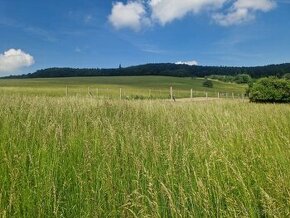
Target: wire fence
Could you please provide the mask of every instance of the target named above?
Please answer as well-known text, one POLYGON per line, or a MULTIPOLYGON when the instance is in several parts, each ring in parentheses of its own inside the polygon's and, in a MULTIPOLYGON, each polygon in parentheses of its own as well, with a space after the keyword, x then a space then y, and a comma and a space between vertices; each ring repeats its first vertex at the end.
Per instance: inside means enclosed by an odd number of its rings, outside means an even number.
POLYGON ((88 87, 86 91, 84 88, 74 88, 66 87, 65 96, 80 96, 87 95, 94 98, 101 99, 171 99, 194 98, 213 98, 236 99, 242 99, 246 98, 245 93, 237 92, 220 92, 207 90, 203 91, 197 91, 193 89, 186 90, 184 89, 175 89, 171 87, 168 90, 164 89, 143 89, 121 88, 102 88, 88 87))
POLYGON ((9 95, 13 94, 27 96, 47 96, 60 97, 64 96, 71 97, 73 96, 78 97, 89 97, 97 99, 126 99, 130 100, 139 99, 173 99, 194 98, 212 98, 235 99, 242 99, 247 98, 246 94, 239 91, 232 92, 230 91, 221 91, 219 92, 215 90, 205 89, 206 90, 183 89, 177 89, 172 87, 164 88, 157 89, 157 88, 148 89, 124 87, 122 88, 112 87, 108 88, 100 87, 69 86, 68 86, 64 87, 53 87, 55 88, 47 87, 0 87, 0 94, 9 95))

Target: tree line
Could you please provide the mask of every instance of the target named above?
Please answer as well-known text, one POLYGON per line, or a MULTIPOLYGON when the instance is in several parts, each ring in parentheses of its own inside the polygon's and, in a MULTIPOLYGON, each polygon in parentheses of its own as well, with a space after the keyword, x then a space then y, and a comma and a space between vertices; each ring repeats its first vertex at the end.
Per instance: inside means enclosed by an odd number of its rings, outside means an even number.
POLYGON ((143 76, 150 75, 163 76, 186 77, 208 77, 213 75, 217 75, 230 76, 234 77, 238 75, 243 75, 247 74, 253 78, 258 78, 271 76, 275 76, 280 78, 284 75, 290 73, 290 63, 286 64, 272 65, 252 67, 237 67, 215 66, 196 66, 180 65, 169 63, 159 64, 148 64, 129 67, 123 68, 120 65, 119 68, 104 69, 96 68, 87 69, 71 68, 52 68, 37 70, 36 72, 27 74, 14 76, 9 76, 5 78, 41 78, 64 77, 78 77, 101 76, 143 76))

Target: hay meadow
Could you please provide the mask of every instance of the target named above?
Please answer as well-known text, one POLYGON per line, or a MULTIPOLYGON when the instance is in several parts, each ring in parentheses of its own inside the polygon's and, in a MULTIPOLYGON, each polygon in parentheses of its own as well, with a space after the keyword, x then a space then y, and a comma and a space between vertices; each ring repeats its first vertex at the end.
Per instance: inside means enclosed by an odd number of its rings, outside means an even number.
POLYGON ((138 101, 118 100, 100 100, 90 97, 65 97, 31 96, 0 94, 0 217, 290 217, 290 105, 252 104, 246 101, 221 99, 212 101, 188 102, 173 102, 161 100, 142 100, 138 101))

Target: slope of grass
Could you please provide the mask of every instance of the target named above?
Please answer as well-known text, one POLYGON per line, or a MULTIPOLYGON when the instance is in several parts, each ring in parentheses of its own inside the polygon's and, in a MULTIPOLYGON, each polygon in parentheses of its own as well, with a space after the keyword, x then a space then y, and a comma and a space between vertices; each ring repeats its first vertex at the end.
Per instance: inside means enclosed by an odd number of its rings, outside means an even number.
POLYGON ((154 97, 168 97, 169 91, 169 87, 173 86, 177 96, 184 97, 189 97, 190 90, 208 92, 212 94, 218 92, 224 92, 240 94, 245 92, 246 87, 245 85, 241 85, 217 81, 213 81, 214 85, 214 88, 204 88, 202 85, 204 79, 196 78, 183 78, 154 76, 142 76, 138 77, 94 77, 72 78, 35 79, 16 79, 10 80, 4 79, 0 80, 0 92, 8 94, 11 93, 16 93, 26 95, 36 95, 63 96, 66 92, 66 86, 68 86, 70 95, 87 95, 89 86, 91 93, 95 96, 102 96, 119 97, 119 88, 123 89, 124 95, 138 95, 146 97, 150 94, 154 97))
POLYGON ((191 217, 288 217, 290 213, 290 109, 289 105, 257 105, 236 101, 200 102, 179 104, 157 101, 96 101, 92 99, 75 97, 65 98, 0 96, 0 217, 7 217, 191 217))

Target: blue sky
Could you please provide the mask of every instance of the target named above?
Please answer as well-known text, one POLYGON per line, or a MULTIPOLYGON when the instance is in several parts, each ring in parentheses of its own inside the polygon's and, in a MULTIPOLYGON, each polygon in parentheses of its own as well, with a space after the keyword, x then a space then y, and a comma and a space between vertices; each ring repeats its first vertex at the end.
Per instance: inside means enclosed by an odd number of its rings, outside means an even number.
POLYGON ((190 64, 211 65, 248 66, 290 62, 290 0, 275 1, 271 0, 133 0, 129 1, 87 0, 0 0, 0 75, 18 74, 33 72, 37 69, 51 67, 95 67, 104 68, 135 65, 147 63, 168 62, 186 62, 190 64))

